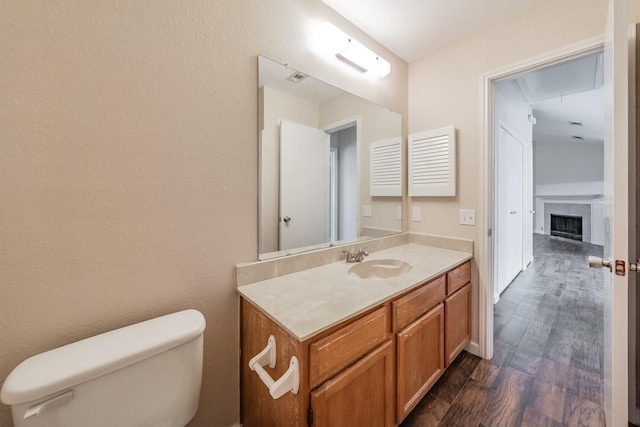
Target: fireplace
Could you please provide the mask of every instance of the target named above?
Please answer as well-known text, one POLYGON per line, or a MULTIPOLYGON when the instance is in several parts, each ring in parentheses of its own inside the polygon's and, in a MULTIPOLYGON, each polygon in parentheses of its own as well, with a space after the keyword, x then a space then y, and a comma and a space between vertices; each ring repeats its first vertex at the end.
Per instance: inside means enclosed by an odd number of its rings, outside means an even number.
POLYGON ((551 214, 551 223, 550 234, 553 236, 557 236, 571 239, 581 241, 583 240, 582 225, 583 225, 582 216, 563 215, 551 214))

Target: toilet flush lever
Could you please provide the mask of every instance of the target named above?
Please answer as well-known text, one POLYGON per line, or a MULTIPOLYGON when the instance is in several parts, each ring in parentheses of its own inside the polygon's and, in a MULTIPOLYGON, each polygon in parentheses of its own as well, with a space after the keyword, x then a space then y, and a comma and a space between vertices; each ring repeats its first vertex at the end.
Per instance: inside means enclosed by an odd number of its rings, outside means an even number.
POLYGON ((73 398, 73 394, 72 389, 68 391, 63 393, 45 401, 38 404, 28 409, 25 413, 23 417, 25 419, 35 416, 39 415, 43 412, 47 410, 57 408, 64 405, 68 404, 73 398))

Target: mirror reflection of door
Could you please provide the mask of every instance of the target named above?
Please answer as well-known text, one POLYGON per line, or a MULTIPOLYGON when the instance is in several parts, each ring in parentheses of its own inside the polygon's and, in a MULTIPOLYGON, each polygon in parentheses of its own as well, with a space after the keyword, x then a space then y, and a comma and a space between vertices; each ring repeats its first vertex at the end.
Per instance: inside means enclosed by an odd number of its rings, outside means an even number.
POLYGON ((280 126, 280 185, 279 249, 283 250, 314 245, 329 241, 330 227, 329 215, 330 199, 330 152, 329 135, 323 131, 309 126, 282 120, 280 126))
POLYGON ((307 125, 281 120, 280 131, 280 181, 279 250, 287 250, 341 240, 358 238, 358 195, 357 140, 355 124, 326 132, 307 125))

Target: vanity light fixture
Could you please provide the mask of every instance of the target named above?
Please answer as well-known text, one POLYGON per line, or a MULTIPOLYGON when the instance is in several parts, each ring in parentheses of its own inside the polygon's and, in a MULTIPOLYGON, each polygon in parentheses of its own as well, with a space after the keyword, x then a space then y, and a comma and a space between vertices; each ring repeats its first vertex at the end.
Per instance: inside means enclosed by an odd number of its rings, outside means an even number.
POLYGON ((370 73, 382 78, 386 77, 390 72, 390 63, 366 47, 356 40, 346 34, 329 22, 325 22, 324 27, 324 31, 326 38, 326 42, 330 44, 335 55, 339 59, 345 62, 363 73, 370 73))

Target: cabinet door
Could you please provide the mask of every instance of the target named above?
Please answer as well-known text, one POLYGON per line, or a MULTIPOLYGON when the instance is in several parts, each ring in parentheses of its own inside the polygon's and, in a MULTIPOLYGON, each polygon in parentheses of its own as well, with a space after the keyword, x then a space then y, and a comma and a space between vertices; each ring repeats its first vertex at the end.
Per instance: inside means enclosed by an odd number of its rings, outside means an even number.
POLYGON ((439 378, 445 369, 444 360, 444 311, 443 304, 441 303, 397 334, 397 423, 402 421, 439 378))
POLYGON ((445 344, 446 366, 448 367, 469 342, 471 334, 471 284, 469 283, 445 300, 445 322, 446 326, 445 333, 445 344))
POLYGON ((394 360, 392 340, 388 340, 354 364, 328 381, 311 393, 311 405, 313 412, 313 427, 353 427, 357 426, 376 427, 396 426, 393 419, 393 382, 394 360))

